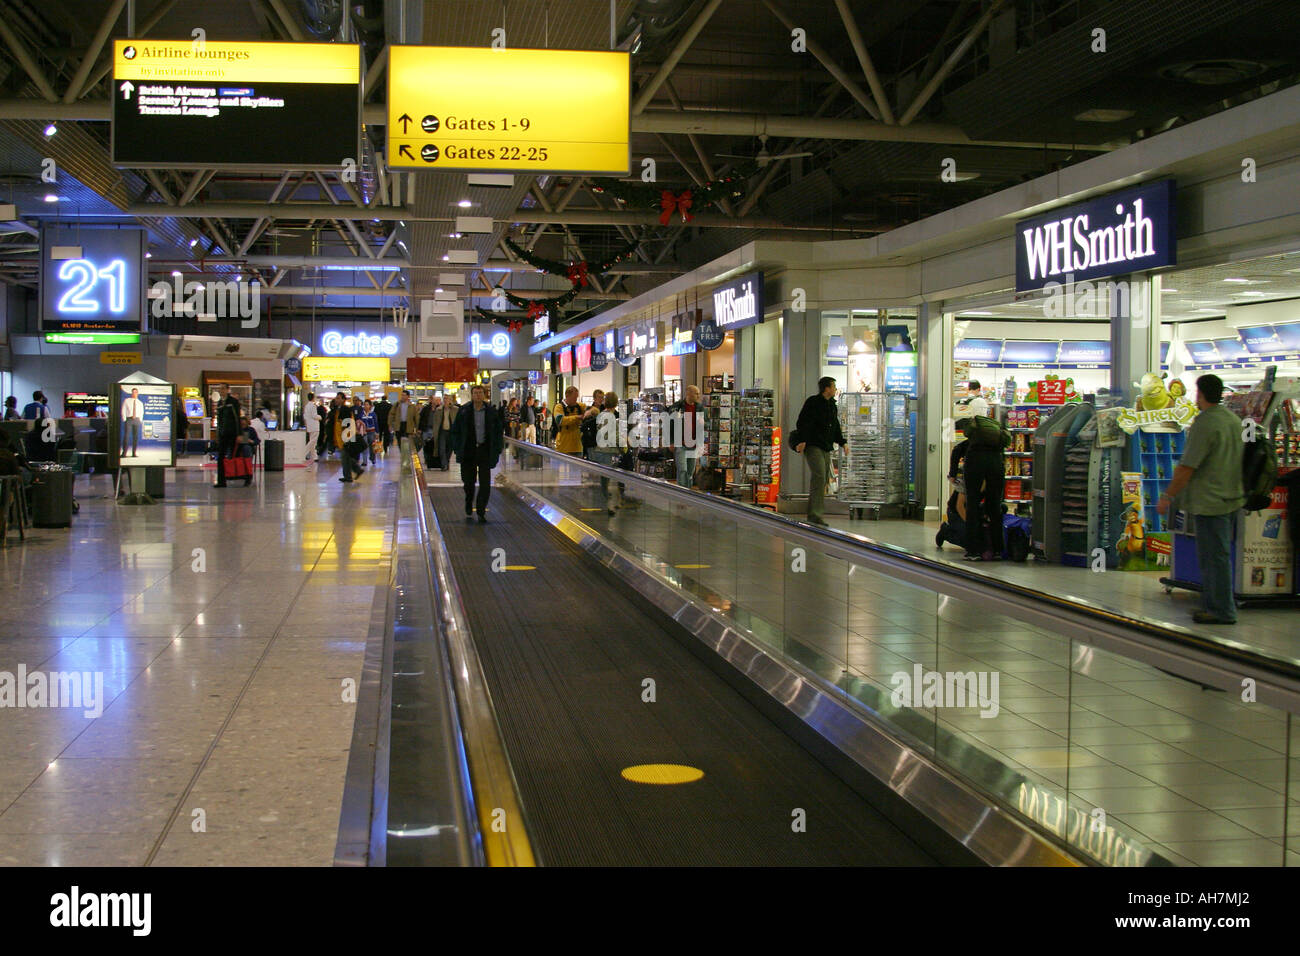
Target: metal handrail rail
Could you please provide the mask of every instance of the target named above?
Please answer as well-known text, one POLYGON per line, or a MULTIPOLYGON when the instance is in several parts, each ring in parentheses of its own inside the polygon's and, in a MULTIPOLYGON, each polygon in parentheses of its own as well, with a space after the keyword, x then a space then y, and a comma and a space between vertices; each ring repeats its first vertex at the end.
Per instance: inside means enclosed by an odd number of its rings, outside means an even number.
POLYGON ((1257 701, 1300 714, 1300 661, 1271 657, 1236 641, 1207 638, 1167 624, 1131 617, 1090 604, 1085 599, 1045 593, 922 557, 901 548, 831 530, 810 527, 785 517, 712 495, 702 494, 667 481, 596 463, 543 446, 507 437, 507 443, 526 453, 535 454, 645 488, 694 508, 723 516, 769 535, 778 524, 781 535, 847 562, 962 600, 985 605, 996 595, 1000 611, 1040 627, 1049 627, 1063 636, 1119 653, 1194 681, 1216 686, 1229 684, 1238 688, 1245 677, 1256 681, 1257 701))
POLYGON ((507 752, 483 669, 464 610, 464 604, 434 509, 426 492, 424 473, 418 451, 411 454, 411 478, 416 495, 416 518, 426 545, 440 648, 459 717, 456 728, 463 749, 460 755, 465 785, 462 789, 469 827, 477 820, 477 837, 487 866, 537 866, 519 789, 507 752))

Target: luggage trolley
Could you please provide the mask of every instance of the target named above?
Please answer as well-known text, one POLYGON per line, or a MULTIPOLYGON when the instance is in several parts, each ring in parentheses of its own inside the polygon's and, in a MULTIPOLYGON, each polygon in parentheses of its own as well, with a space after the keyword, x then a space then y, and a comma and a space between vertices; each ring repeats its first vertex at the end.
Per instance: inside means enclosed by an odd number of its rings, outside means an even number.
POLYGON ((906 395, 897 393, 846 393, 841 396, 840 411, 841 425, 850 450, 840 463, 838 498, 848 506, 851 520, 870 508, 873 519, 878 519, 883 507, 896 508, 901 515, 908 511, 908 475, 910 471, 911 443, 910 400, 906 395))

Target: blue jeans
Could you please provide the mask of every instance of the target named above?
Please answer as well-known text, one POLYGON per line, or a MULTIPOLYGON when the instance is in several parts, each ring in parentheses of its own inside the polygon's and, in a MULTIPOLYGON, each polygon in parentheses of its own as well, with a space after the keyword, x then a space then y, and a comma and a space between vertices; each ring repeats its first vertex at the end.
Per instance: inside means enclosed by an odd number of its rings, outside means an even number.
POLYGON ((1203 607, 1205 611, 1221 619, 1233 621, 1237 619, 1230 555, 1234 514, 1230 513, 1223 515, 1195 515, 1195 539, 1198 565, 1201 578, 1203 607))
POLYGON ((679 448, 676 454, 677 483, 683 487, 690 488, 693 484, 693 478, 698 460, 698 455, 685 456, 683 449, 679 448))

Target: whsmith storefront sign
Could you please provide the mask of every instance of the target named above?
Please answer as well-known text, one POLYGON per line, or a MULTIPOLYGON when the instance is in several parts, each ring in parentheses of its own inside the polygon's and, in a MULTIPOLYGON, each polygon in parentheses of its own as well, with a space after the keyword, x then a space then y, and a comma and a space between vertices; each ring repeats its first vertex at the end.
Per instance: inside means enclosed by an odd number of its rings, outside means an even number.
POLYGON ((1052 282, 1081 281, 1154 269, 1176 264, 1176 242, 1174 216, 1174 180, 1166 179, 1113 193, 1019 222, 1016 228, 1016 292, 1037 290, 1052 282))
POLYGON ((718 328, 724 331, 731 331, 759 323, 763 320, 764 309, 763 294, 763 272, 757 271, 739 277, 713 289, 712 296, 714 311, 713 318, 718 328))

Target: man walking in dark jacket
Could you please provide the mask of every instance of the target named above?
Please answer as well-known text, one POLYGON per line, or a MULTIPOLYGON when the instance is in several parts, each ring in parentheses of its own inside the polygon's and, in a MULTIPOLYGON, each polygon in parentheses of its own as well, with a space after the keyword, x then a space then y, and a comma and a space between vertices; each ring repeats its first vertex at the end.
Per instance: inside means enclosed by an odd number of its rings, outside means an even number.
POLYGON ((476 385, 471 391, 472 403, 460 409, 451 428, 451 446, 460 464, 465 493, 465 511, 467 519, 471 519, 476 509, 480 525, 486 522, 485 512, 490 493, 491 471, 497 464, 504 445, 501 419, 497 410, 486 402, 486 388, 476 385), (476 499, 475 494, 476 480, 478 486, 476 499))
POLYGON ((240 431, 240 406, 236 397, 231 393, 228 385, 222 383, 219 387, 220 399, 217 410, 217 481, 215 487, 222 488, 227 487, 225 465, 228 458, 233 458, 236 452, 238 438, 240 431))
POLYGON ((848 446, 840 425, 835 397, 837 388, 834 378, 827 376, 819 380, 819 393, 811 396, 806 400, 797 419, 796 428, 799 440, 795 446, 795 451, 804 454, 811 472, 811 483, 809 496, 808 519, 810 523, 825 526, 824 511, 824 498, 830 476, 830 454, 834 444, 840 444, 847 453, 848 446))

